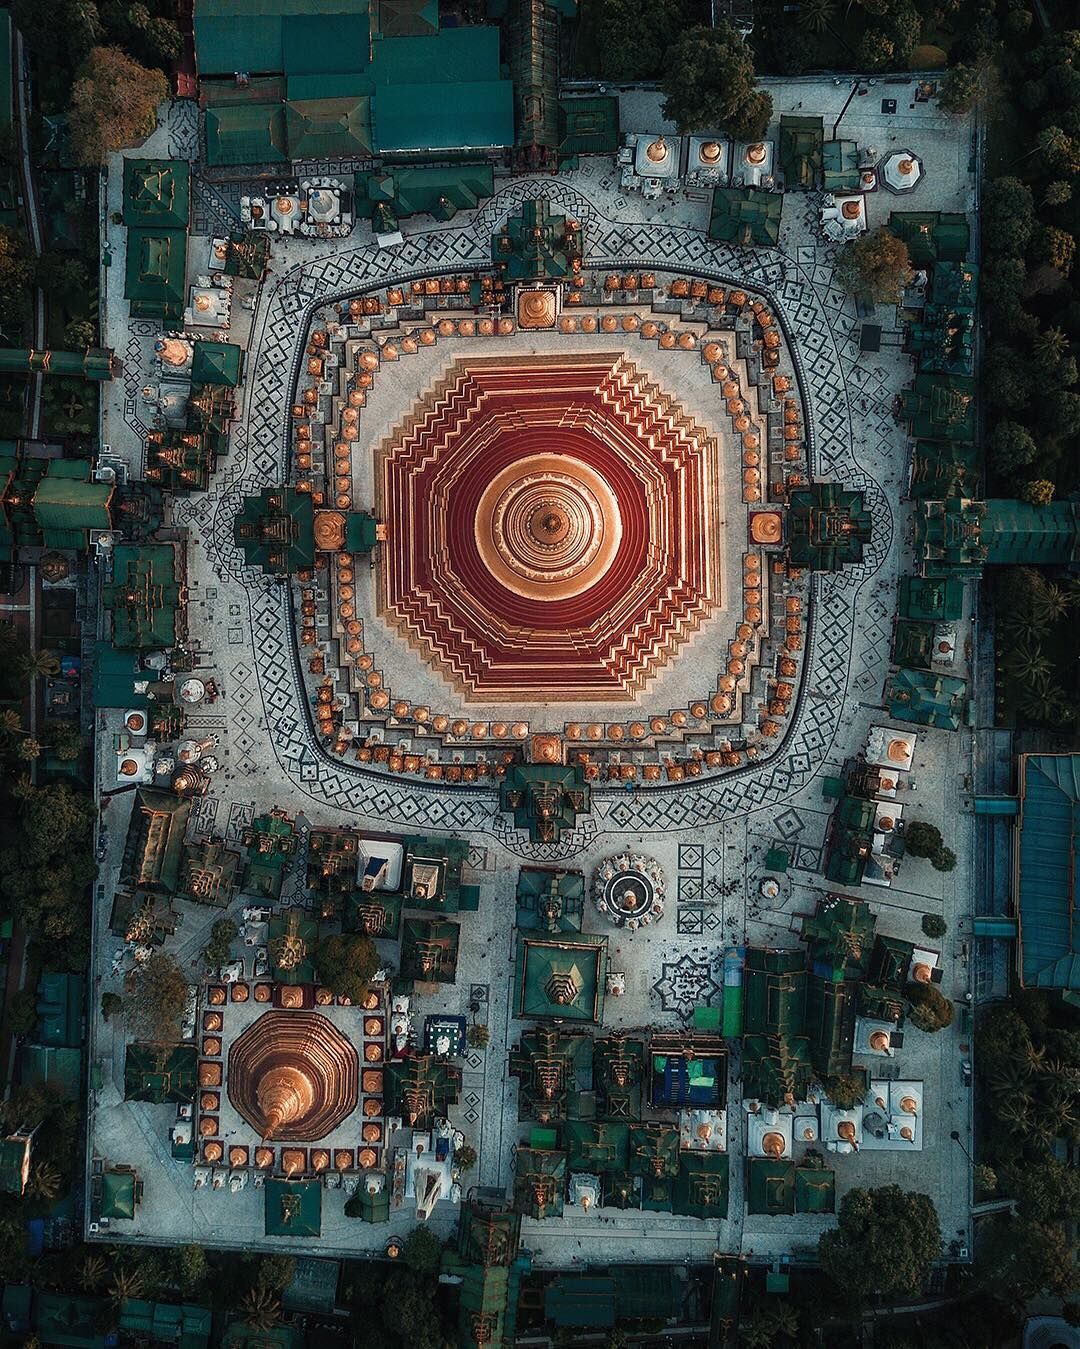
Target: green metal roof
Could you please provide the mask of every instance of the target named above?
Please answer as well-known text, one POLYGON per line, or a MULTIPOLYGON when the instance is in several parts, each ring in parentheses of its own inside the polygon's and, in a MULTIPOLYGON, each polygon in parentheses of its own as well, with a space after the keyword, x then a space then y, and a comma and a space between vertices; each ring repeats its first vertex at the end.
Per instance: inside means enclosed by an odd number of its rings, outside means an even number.
POLYGON ((824 1076, 834 1076, 850 1067, 854 1032, 854 1001, 852 996, 853 984, 837 982, 811 972, 807 985, 807 1032, 810 1043, 811 1062, 817 1074, 824 1076))
POLYGON ((616 1320, 616 1286, 613 1277, 578 1274, 559 1274, 548 1284, 544 1294, 544 1317, 556 1326, 595 1329, 613 1328, 616 1320))
POLYGON ((967 714, 967 681, 953 677, 936 675, 931 672, 901 668, 889 678, 884 688, 890 718, 915 724, 953 730, 958 730, 967 714))
POLYGON ((321 1207, 322 1185, 319 1180, 294 1182, 273 1178, 267 1180, 264 1189, 264 1231, 266 1236, 281 1236, 291 1238, 318 1238, 321 1234, 321 1207))
POLYGON ((287 102, 304 102, 316 100, 358 99, 372 94, 375 84, 368 73, 351 72, 304 75, 290 74, 286 85, 285 98, 287 102))
POLYGON ((352 74, 366 66, 370 39, 367 3, 350 5, 351 12, 286 14, 281 21, 281 38, 283 69, 287 77, 298 75, 352 74))
POLYGON ((110 642, 102 641, 95 645, 92 700, 95 707, 125 709, 145 708, 149 703, 145 693, 135 691, 134 684, 137 679, 141 681, 145 673, 138 669, 138 655, 134 652, 117 650, 110 642))
POLYGON ((84 460, 51 460, 46 474, 38 483, 32 499, 33 510, 46 547, 67 547, 66 540, 73 535, 79 540, 79 546, 85 546, 87 532, 92 529, 108 530, 111 526, 109 506, 114 490, 113 484, 92 481, 90 463, 84 460))
POLYGON ((569 1170, 591 1173, 626 1171, 628 1159, 629 1126, 624 1123, 571 1120, 564 1127, 564 1138, 568 1153, 569 1170))
POLYGON ((52 1346, 69 1346, 73 1349, 103 1349, 113 1339, 99 1329, 106 1303, 103 1298, 70 1296, 38 1289, 34 1302, 34 1330, 42 1344, 52 1346))
POLYGON ((1018 963, 1023 986, 1056 989, 1074 993, 1080 990, 1080 926, 1076 911, 1077 856, 1080 845, 1080 754, 1030 754, 1020 757, 1020 814, 1018 818, 1014 889, 1019 922, 1018 963))
POLYGON ((974 443, 921 439, 916 441, 912 457, 910 496, 917 500, 942 500, 953 497, 971 498, 980 496, 981 476, 980 454, 974 443))
POLYGON ((708 234, 710 238, 743 246, 753 245, 771 247, 778 243, 783 195, 749 187, 738 188, 718 187, 714 189, 708 234))
POLYGON ((768 1158, 752 1157, 747 1160, 747 1179, 746 1192, 748 1213, 756 1215, 792 1215, 795 1210, 794 1179, 794 1166, 793 1162, 768 1158))
MULTIPOLYGON (((386 37, 375 43, 370 71, 377 86, 456 84, 473 79, 488 80, 498 79, 500 71, 500 35, 497 26, 468 26, 442 29, 430 36, 386 37)), ((445 103, 440 105, 440 111, 448 112, 445 103)))
POLYGON ((102 1181, 101 1217, 120 1220, 131 1220, 135 1218, 136 1202, 136 1179, 133 1171, 105 1171, 102 1181))
POLYGON ((45 1085, 65 1099, 72 1100, 79 1098, 82 1072, 83 1052, 81 1048, 56 1048, 47 1046, 23 1044, 19 1050, 19 1081, 25 1085, 45 1085))
POLYGON ((194 344, 191 371, 191 381, 193 385, 223 386, 233 388, 239 385, 242 366, 243 349, 234 343, 196 340, 194 344))
POLYGON ((290 159, 297 160, 365 157, 371 153, 371 101, 369 97, 346 96, 335 98, 322 98, 288 102, 285 107, 286 134, 290 159))
POLYGON ((131 303, 131 315, 138 317, 174 318, 182 316, 185 286, 187 235, 185 230, 134 227, 128 229, 124 295, 131 303))
POLYGON ((865 902, 843 895, 829 895, 819 900, 812 915, 803 920, 801 934, 808 947, 809 961, 814 971, 835 981, 861 977, 865 971, 870 957, 877 920, 865 902))
POLYGON ((796 188, 811 190, 819 186, 822 170, 824 129, 822 117, 782 115, 780 119, 779 146, 779 161, 784 174, 786 191, 796 188))
POLYGON ((36 1007, 38 1022, 35 1038, 38 1043, 51 1046, 78 1047, 84 1042, 83 1011, 85 992, 85 979, 81 974, 43 971, 38 982, 36 1007))
POLYGON ((288 162, 284 107, 279 103, 256 104, 229 104, 207 108, 205 116, 207 162, 210 166, 277 163, 288 162))
POLYGON ((404 923, 400 965, 401 977, 423 982, 444 983, 455 983, 460 935, 460 924, 436 919, 408 918, 404 923))
POLYGON ((399 220, 415 214, 430 214, 447 221, 460 209, 471 210, 494 192, 493 169, 492 165, 450 165, 427 168, 401 168, 388 172, 356 176, 356 215, 374 217, 376 211, 389 208, 399 220))
POLYGON ((101 587, 102 603, 113 615, 113 643, 116 648, 167 649, 174 645, 177 637, 180 606, 180 584, 176 570, 176 554, 171 544, 134 545, 122 544, 115 548, 113 554, 113 580, 101 587))
POLYGON ((835 1175, 834 1170, 818 1167, 800 1166, 795 1169, 795 1212, 800 1213, 828 1214, 835 1211, 836 1192, 835 1175))
POLYGON ((895 622, 891 652, 892 659, 895 664, 930 670, 935 654, 935 623, 928 621, 921 621, 898 618, 895 622))
POLYGON ((602 935, 567 932, 547 937, 519 934, 515 970, 515 1015, 541 1019, 554 1018, 575 1021, 598 1022, 602 1019, 607 963, 607 937, 602 935))
POLYGON ((1064 565, 1080 558, 1080 503, 1069 500, 1054 501, 1043 507, 1012 499, 991 499, 986 501, 979 540, 987 550, 987 564, 1064 565))
POLYGON ((260 567, 269 574, 280 575, 291 574, 302 568, 313 566, 315 557, 314 508, 311 494, 297 491, 290 487, 265 487, 260 495, 245 498, 234 519, 234 540, 243 552, 246 565, 260 567))
MULTIPOLYGON (((433 80, 424 82, 395 84, 377 89, 373 114, 373 148, 376 153, 387 154, 423 151, 503 148, 513 143, 513 87, 510 81, 501 79, 457 81, 441 103, 442 116, 432 115, 433 80)), ((426 42, 432 39, 400 39, 400 41, 426 42)))
POLYGON ((858 150, 856 142, 845 140, 832 140, 824 143, 822 149, 823 188, 827 192, 855 192, 860 188, 861 182, 858 167, 858 150))
POLYGON ((190 1104, 194 1099, 196 1088, 197 1057, 195 1044, 185 1044, 172 1046, 134 1042, 126 1046, 124 1073, 124 1099, 158 1103, 190 1104))
POLYGON ((374 16, 376 35, 383 38, 431 35, 439 30, 439 0, 374 0, 374 16))
POLYGON ((907 244, 911 263, 918 267, 928 266, 939 260, 961 262, 967 258, 970 242, 970 227, 964 214, 945 214, 938 212, 892 212, 889 217, 888 229, 907 244))
POLYGON ((617 98, 601 96, 581 98, 561 98, 558 103, 558 151, 561 158, 581 154, 615 154, 619 141, 619 106, 617 98))
POLYGON ((743 1028, 746 1035, 797 1035, 802 1033, 805 1009, 806 957, 802 950, 769 950, 761 948, 751 948, 747 950, 743 975, 743 1028))
POLYGON ((728 1213, 729 1191, 729 1155, 725 1152, 700 1152, 684 1151, 679 1153, 679 1170, 674 1183, 672 1197, 672 1213, 714 1221, 727 1219, 728 1213))
POLYGON ((190 201, 190 166, 186 161, 171 160, 125 159, 124 164, 123 201, 123 219, 126 226, 188 230, 190 201))

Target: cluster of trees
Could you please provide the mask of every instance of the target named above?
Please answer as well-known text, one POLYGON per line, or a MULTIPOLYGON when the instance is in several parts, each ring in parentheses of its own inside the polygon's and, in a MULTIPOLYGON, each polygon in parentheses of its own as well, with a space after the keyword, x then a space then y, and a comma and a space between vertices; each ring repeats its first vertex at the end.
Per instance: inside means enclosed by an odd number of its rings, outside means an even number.
POLYGON ((376 947, 368 937, 357 934, 335 934, 325 938, 319 945, 316 962, 320 981, 336 996, 348 998, 352 1004, 360 1004, 367 994, 370 981, 379 968, 380 960, 376 947))
POLYGON ((456 1343, 449 1300, 445 1299, 438 1281, 443 1245, 427 1227, 419 1226, 410 1233, 394 1266, 383 1278, 372 1278, 370 1266, 356 1266, 345 1285, 345 1299, 351 1307, 355 1349, 450 1349, 456 1343))
POLYGON ((875 1294, 890 1298, 910 1297, 920 1292, 932 1264, 941 1254, 941 1232, 936 1208, 928 1196, 891 1185, 868 1190, 858 1189, 847 1192, 840 1204, 837 1227, 821 1236, 817 1252, 823 1269, 850 1302, 860 1305, 875 1294))
POLYGON ((1073 584, 1060 585, 1032 567, 1011 567, 998 570, 993 577, 994 604, 998 616, 997 635, 1000 675, 997 694, 1001 708, 1017 711, 1030 721, 1060 726, 1071 725, 1075 720, 1074 700, 1062 684, 1062 672, 1071 666, 1067 653, 1075 650, 1075 636, 1070 615, 1080 595, 1080 589, 1073 584))
POLYGON ((928 859, 935 870, 945 872, 953 870, 957 862, 955 852, 945 845, 940 831, 937 827, 927 822, 916 821, 908 825, 904 834, 905 853, 910 856, 928 859))
POLYGON ((1077 346, 1080 336, 1080 301, 1075 264, 1080 220, 1080 29, 1047 35, 1037 42, 1014 41, 998 53, 1002 82, 984 79, 979 69, 971 70, 971 86, 958 91, 957 106, 969 105, 985 86, 997 90, 998 114, 1025 130, 1011 157, 1010 172, 986 182, 982 202, 983 265, 981 293, 990 336, 983 367, 983 386, 993 412, 987 445, 990 480, 1011 494, 1021 479, 1031 499, 1046 500, 1048 482, 1071 491, 1078 482, 1076 459, 1070 448, 1080 429, 1077 346))
POLYGON ((903 290, 913 276, 907 245, 884 226, 846 245, 837 261, 835 272, 838 281, 849 293, 875 304, 898 304, 903 290))
POLYGON ((79 162, 91 166, 101 163, 107 153, 145 136, 154 126, 154 109, 170 93, 165 72, 182 50, 183 40, 167 0, 146 3, 105 0, 11 0, 12 18, 34 57, 44 111, 69 111, 73 146, 79 162))
POLYGON ((690 29, 667 49, 663 66, 664 117, 676 123, 682 134, 703 130, 721 130, 736 140, 753 141, 763 138, 772 115, 773 107, 771 96, 756 87, 752 52, 737 31, 728 24, 722 23, 713 28, 701 26, 690 29))
POLYGON ((1072 1008, 1039 992, 1027 991, 1006 1004, 986 1009, 978 1020, 976 1034, 977 1099, 981 1116, 979 1185, 987 1198, 998 1194, 1015 1199, 1015 1215, 996 1220, 984 1233, 977 1250, 980 1278, 1018 1303, 1043 1291, 1064 1297, 1075 1291, 1077 1254, 1075 1216, 1080 1206, 1080 1172, 1053 1156, 1057 1139, 1073 1145, 1080 1141, 1080 1026, 1072 1008))

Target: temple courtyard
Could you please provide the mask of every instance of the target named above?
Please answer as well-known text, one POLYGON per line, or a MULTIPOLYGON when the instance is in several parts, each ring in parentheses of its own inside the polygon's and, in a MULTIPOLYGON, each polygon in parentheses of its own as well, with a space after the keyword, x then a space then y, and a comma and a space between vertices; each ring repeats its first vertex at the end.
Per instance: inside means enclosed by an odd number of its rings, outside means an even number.
MULTIPOLYGON (((690 189, 652 201, 607 157, 553 177, 496 177, 494 196, 447 224, 418 214, 383 248, 365 225, 341 240, 274 239, 266 275, 234 282, 229 341, 245 348, 228 448, 200 493, 169 490, 182 461, 154 440, 140 392, 193 358, 188 337, 160 340, 110 292, 109 340, 125 357, 125 377, 105 393, 110 452, 131 474, 164 484, 176 596, 167 602, 117 575, 111 613, 152 623, 169 606, 186 665, 151 668, 149 683, 191 692, 165 778, 133 704, 98 709, 104 832, 93 941, 100 992, 118 991, 139 950, 158 943, 189 970, 194 993, 182 1046, 131 1045, 118 1019, 92 1025, 91 1236, 339 1254, 382 1253, 421 1218, 448 1237, 468 1192, 513 1205, 535 1265, 561 1267, 598 1261, 809 1258, 846 1191, 893 1182, 932 1195, 952 1254, 967 1249, 970 1219, 970 896, 974 883, 974 742, 960 705, 975 676, 970 586, 936 615, 912 523, 911 417, 898 406, 915 373, 894 305, 857 315, 832 275, 839 245, 823 233, 820 194, 785 191, 771 244, 714 237, 708 192, 690 189), (371 935, 385 966, 360 1007, 322 988, 312 959, 319 936, 340 929, 371 935), (891 656, 896 618, 939 624, 937 671, 906 685, 891 656), (936 985, 957 1008, 951 1025, 929 1034, 902 1017, 905 988, 936 985), (907 822, 937 824, 957 863, 945 873, 899 846, 907 822), (223 916, 241 929, 227 962, 207 970, 199 955, 223 916), (116 1174, 137 1176, 138 1203, 109 1205, 116 1174), (823 1081, 858 1079, 847 1105, 826 1098, 823 1081), (461 1147, 476 1149, 474 1168, 454 1167, 461 1147)), ((856 99, 826 80, 775 86, 777 112, 811 109, 885 163, 897 150, 918 185, 861 196, 871 229, 897 211, 962 217, 974 203, 969 124, 944 118, 905 83, 856 99)), ((196 177, 190 250, 208 269, 234 204, 227 189, 196 177)), ((652 94, 625 95, 620 122, 657 166, 673 142, 652 94)), ((177 114, 139 154, 191 158, 191 130, 177 114)), ((122 166, 112 166, 109 209, 123 200, 122 166)))

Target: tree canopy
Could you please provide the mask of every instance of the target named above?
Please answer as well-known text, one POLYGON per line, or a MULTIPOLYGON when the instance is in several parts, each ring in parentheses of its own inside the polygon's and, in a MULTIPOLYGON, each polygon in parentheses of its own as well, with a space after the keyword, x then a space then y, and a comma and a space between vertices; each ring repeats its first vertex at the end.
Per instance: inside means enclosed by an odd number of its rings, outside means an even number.
POLYGON ((125 1017, 128 1029, 134 1037, 157 1042, 172 1043, 179 1041, 182 1018, 188 994, 188 983, 183 971, 172 956, 159 950, 129 972, 125 979, 125 1017))
POLYGON ((739 141, 756 141, 762 139, 772 115, 772 98, 756 88, 752 53, 738 32, 728 24, 722 23, 713 28, 696 27, 689 30, 669 48, 665 59, 662 86, 665 97, 663 111, 665 118, 676 123, 681 134, 702 130, 720 130, 739 141))
POLYGON ((635 0, 599 0, 593 7, 601 76, 610 81, 652 80, 659 76, 663 67, 665 52, 681 33, 687 20, 684 0, 651 0, 647 5, 635 0))
POLYGON ((370 939, 364 935, 338 934, 326 938, 319 945, 316 960, 320 981, 337 996, 347 997, 354 1004, 360 1003, 366 995, 369 982, 379 966, 378 952, 370 939))
POLYGON ((907 245, 886 228, 882 227, 845 246, 837 265, 836 270, 837 280, 852 294, 864 297, 876 304, 898 303, 903 288, 911 279, 912 273, 907 245))
POLYGON ((71 119, 73 146, 80 163, 91 166, 101 163, 107 154, 138 142, 153 130, 157 106, 169 96, 168 81, 161 70, 145 68, 118 47, 95 46, 91 48, 79 71, 71 93, 71 119))
POLYGON ((859 1303, 876 1292, 890 1298, 916 1294, 923 1285, 931 1265, 941 1252, 941 1234, 937 1211, 929 1196, 890 1185, 873 1189, 854 1189, 844 1196, 840 1206, 837 1228, 822 1235, 817 1248, 822 1267, 850 1300, 859 1303))

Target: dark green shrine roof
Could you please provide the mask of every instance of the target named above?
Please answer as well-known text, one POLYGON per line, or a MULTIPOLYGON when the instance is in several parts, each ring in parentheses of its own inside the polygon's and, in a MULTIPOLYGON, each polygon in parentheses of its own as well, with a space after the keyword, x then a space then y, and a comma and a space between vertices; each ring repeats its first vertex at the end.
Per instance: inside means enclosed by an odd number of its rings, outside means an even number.
POLYGON ((779 162, 784 175, 785 190, 790 191, 797 188, 812 190, 819 188, 822 174, 824 130, 822 117, 782 115, 780 119, 779 138, 779 162))
POLYGON ((234 541, 244 554, 246 565, 259 567, 270 575, 290 575, 303 568, 313 567, 315 558, 314 509, 311 494, 285 486, 265 488, 259 496, 245 498, 234 520, 234 541))
POLYGON ((180 635, 181 591, 176 552, 171 544, 130 545, 121 543, 112 551, 113 580, 101 587, 102 604, 112 615, 113 628, 112 643, 117 649, 162 650, 172 648, 180 635))
POLYGON ((847 140, 831 140, 824 142, 822 149, 823 187, 826 192, 854 193, 860 189, 861 181, 858 166, 858 148, 856 142, 847 140))
POLYGON ((180 320, 183 316, 185 287, 187 236, 186 229, 140 227, 128 228, 126 243, 125 297, 129 300, 132 317, 180 320))
POLYGON ((1026 754, 1020 758, 1020 800, 1014 868, 1015 903, 1019 921, 1018 964, 1023 986, 1060 990, 1074 995, 1080 993, 1080 926, 1076 911, 1077 856, 1080 845, 1080 754, 1026 754))
POLYGON ((547 198, 539 197, 522 202, 520 215, 508 218, 499 233, 492 237, 492 258, 496 267, 508 281, 561 279, 567 276, 582 257, 583 239, 580 222, 573 221, 562 215, 551 215, 547 198))
POLYGON ((167 1045, 134 1042, 127 1045, 125 1053, 124 1082, 124 1099, 144 1101, 157 1104, 169 1103, 188 1104, 194 1100, 196 1089, 197 1052, 194 1044, 167 1045))
POLYGON ((871 516, 861 492, 845 488, 834 482, 815 482, 810 486, 790 492, 788 515, 788 554, 793 565, 814 570, 837 571, 847 564, 861 561, 864 547, 871 538, 871 516))
POLYGON ((190 209, 190 164, 181 160, 124 159, 123 220, 125 225, 184 231, 188 229, 190 209))
POLYGON ((927 671, 902 668, 889 677, 885 687, 885 696, 890 718, 914 724, 957 731, 966 718, 968 708, 967 683, 962 679, 934 674, 927 671))
POLYGON ((541 1019, 556 1018, 573 1021, 598 1022, 602 1019, 607 968, 607 937, 602 935, 566 932, 545 937, 518 933, 514 991, 515 1016, 541 1019))
POLYGON ((297 1182, 268 1177, 264 1186, 264 1232, 266 1236, 278 1236, 290 1238, 318 1238, 321 1234, 321 1208, 322 1182, 317 1179, 297 1182))
POLYGON ((708 234, 711 239, 746 246, 774 247, 778 244, 783 195, 751 187, 718 187, 714 189, 708 234))
POLYGON ((194 344, 191 371, 191 381, 193 385, 208 385, 234 388, 239 384, 242 367, 243 349, 234 343, 196 340, 194 344))

